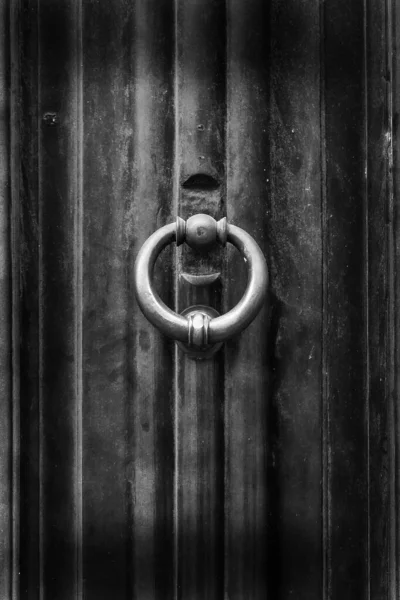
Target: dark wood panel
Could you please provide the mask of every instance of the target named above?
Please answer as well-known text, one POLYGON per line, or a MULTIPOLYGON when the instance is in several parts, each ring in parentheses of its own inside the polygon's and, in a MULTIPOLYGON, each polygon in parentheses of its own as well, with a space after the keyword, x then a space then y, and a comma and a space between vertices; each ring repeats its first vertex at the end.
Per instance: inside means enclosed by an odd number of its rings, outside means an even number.
POLYGON ((83 593, 86 598, 128 598, 129 502, 126 486, 128 395, 128 336, 127 259, 124 223, 127 198, 132 192, 132 143, 129 126, 133 121, 130 62, 132 49, 133 7, 123 3, 85 2, 83 9, 83 119, 84 123, 83 202, 83 338, 83 397, 83 593))
POLYGON ((400 322, 399 318, 400 294, 400 228, 399 194, 400 184, 399 121, 400 107, 399 103, 400 95, 400 52, 400 11, 397 2, 388 2, 387 29, 387 61, 390 74, 389 115, 388 128, 392 135, 392 164, 389 159, 390 187, 390 201, 388 205, 390 218, 388 230, 389 286, 390 293, 387 334, 390 338, 390 371, 391 383, 389 383, 390 401, 389 436, 389 478, 390 512, 389 529, 390 533, 388 575, 389 594, 393 597, 398 597, 400 593, 400 514, 399 510, 400 502, 400 480, 399 476, 400 454, 400 414, 399 409, 400 387, 400 322))
MULTIPOLYGON (((219 183, 223 184, 225 168, 224 158, 225 128, 225 43, 226 35, 225 0, 207 0, 201 4, 195 0, 176 0, 176 13, 177 27, 176 31, 177 73, 177 125, 179 132, 179 142, 177 148, 177 154, 180 184, 184 182, 190 177, 198 173, 207 174, 216 178, 219 183)), ((202 212, 196 207, 195 212, 202 212)))
POLYGON ((20 454, 20 524, 19 589, 15 591, 22 599, 29 598, 36 600, 39 596, 39 456, 39 434, 38 430, 39 414, 38 384, 39 378, 39 313, 38 214, 38 71, 37 2, 33 0, 20 6, 20 12, 15 16, 18 22, 15 26, 18 39, 14 67, 17 71, 14 83, 15 91, 19 96, 19 108, 20 129, 17 143, 20 151, 18 169, 15 178, 19 184, 19 193, 14 203, 21 209, 16 213, 20 271, 19 275, 20 299, 18 360, 20 364, 20 414, 19 433, 21 445, 20 454))
POLYGON ((325 598, 343 598, 366 597, 368 593, 368 456, 367 424, 368 420, 366 312, 367 308, 365 160, 364 13, 364 3, 336 0, 324 5, 324 40, 323 51, 324 71, 323 86, 325 141, 326 195, 323 218, 324 234, 324 356, 323 366, 326 420, 324 434, 325 470, 324 477, 326 544, 325 550, 327 558, 324 587, 325 598))
POLYGON ((14 327, 18 349, 13 364, 22 366, 20 380, 14 382, 14 401, 18 402, 17 394, 20 387, 21 418, 19 423, 16 404, 14 424, 14 447, 21 439, 20 498, 21 526, 18 582, 14 582, 13 597, 69 597, 76 592, 77 539, 76 514, 76 393, 77 366, 75 362, 76 350, 75 291, 75 224, 76 180, 75 154, 76 136, 76 87, 74 63, 76 48, 76 27, 74 5, 68 2, 49 7, 43 3, 40 9, 36 1, 14 6, 11 12, 12 23, 11 72, 12 96, 16 95, 12 124, 13 154, 11 161, 13 166, 12 183, 15 226, 13 248, 20 254, 13 259, 20 267, 19 282, 14 282, 14 302, 20 297, 18 322, 14 327))
MULTIPOLYGON (((11 176, 10 172, 11 160, 10 117, 10 84, 9 57, 10 49, 8 7, 3 2, 0 12, 0 173, 0 332, 0 396, 1 400, 0 405, 0 471, 2 478, 0 488, 0 597, 7 599, 11 597, 14 583, 13 578, 13 482, 14 478, 13 467, 13 432, 12 371, 11 367, 12 363, 12 272, 10 251, 11 247, 11 207, 10 188, 11 176)), ((11 100, 15 103, 15 95, 11 100)))
POLYGON ((20 427, 20 392, 21 382, 20 359, 20 349, 21 333, 20 326, 21 304, 20 268, 21 264, 20 241, 20 226, 21 215, 20 196, 21 154, 20 141, 22 117, 21 112, 21 75, 19 26, 21 21, 19 3, 11 3, 4 14, 6 35, 2 39, 9 42, 9 51, 4 51, 4 56, 8 62, 9 108, 8 114, 9 122, 9 176, 9 241, 10 279, 11 293, 9 297, 12 304, 9 310, 9 319, 11 319, 11 344, 9 357, 10 379, 12 390, 10 397, 10 402, 12 406, 10 411, 12 439, 11 452, 11 494, 9 498, 12 509, 10 513, 11 521, 8 553, 11 569, 9 578, 10 586, 9 595, 13 600, 19 598, 21 569, 20 553, 20 456, 21 452, 20 427))
MULTIPOLYGON (((267 412, 270 395, 267 390, 270 386, 267 337, 267 315, 265 307, 259 317, 239 336, 226 344, 225 399, 225 596, 234 599, 246 598, 259 599, 266 597, 267 583, 267 468, 267 412)), ((269 123, 269 16, 267 3, 253 2, 250 6, 238 1, 229 1, 227 5, 228 24, 227 61, 227 212, 228 222, 240 226, 256 239, 268 258, 266 215, 268 210, 266 187, 268 177, 269 123)), ((232 308, 239 300, 244 291, 247 278, 245 261, 232 248, 228 248, 228 264, 225 274, 224 310, 232 308)))
POLYGON ((393 249, 392 229, 393 225, 393 191, 390 172, 393 155, 393 127, 390 100, 392 86, 391 41, 391 13, 390 4, 370 0, 366 6, 366 111, 367 120, 366 141, 367 145, 366 168, 367 185, 366 192, 367 239, 368 299, 368 362, 369 392, 367 408, 368 464, 369 590, 370 598, 388 598, 397 596, 390 583, 391 577, 386 576, 391 569, 390 552, 392 529, 390 510, 390 453, 394 450, 390 446, 390 428, 394 426, 391 404, 394 390, 393 385, 392 345, 393 339, 392 289, 393 249))
POLYGON ((271 63, 270 78, 271 94, 269 135, 271 139, 269 180, 266 185, 267 209, 265 220, 269 231, 268 244, 271 267, 271 346, 272 373, 269 435, 270 451, 269 455, 270 477, 268 492, 270 512, 271 591, 280 598, 289 598, 294 594, 299 598, 321 598, 322 566, 321 539, 322 534, 320 481, 322 473, 321 446, 321 373, 322 283, 320 82, 321 71, 320 52, 321 27, 319 2, 273 2, 271 10, 271 63))
MULTIPOLYGON (((173 459, 172 390, 173 374, 170 345, 141 316, 133 294, 133 264, 137 251, 148 236, 168 219, 172 199, 173 129, 172 87, 173 15, 172 6, 138 2, 131 5, 121 2, 109 4, 92 2, 84 5, 84 301, 83 332, 84 362, 84 547, 84 589, 86 598, 136 598, 171 597, 173 576, 173 459)), ((166 300, 171 304, 172 284, 171 260, 164 254, 157 280, 166 300)))
POLYGON ((79 51, 80 25, 75 2, 67 1, 54 3, 41 0, 38 6, 38 106, 39 132, 38 163, 38 240, 39 348, 39 561, 40 597, 67 599, 78 595, 78 548, 80 544, 80 461, 77 417, 80 413, 79 383, 81 366, 80 362, 79 333, 81 315, 77 311, 77 294, 81 293, 77 280, 76 254, 79 250, 77 215, 79 197, 77 137, 80 133, 79 120, 77 67, 80 63, 79 51))
MULTIPOLYGON (((6 598, 193 598, 323 598, 394 598, 399 592, 398 566, 399 546, 398 321, 398 75, 399 12, 394 2, 334 0, 330 2, 151 1, 83 2, 83 32, 80 0, 26 0, 1 6, 0 120, 0 325, 0 397, 0 466, 5 483, 0 491, 0 596, 6 598), (272 272, 269 304, 249 328, 209 362, 192 362, 148 324, 138 309, 132 289, 133 263, 139 247, 155 229, 174 219, 176 212, 185 218, 198 211, 227 217, 259 240, 272 272), (13 459, 21 441, 20 472, 13 459), (12 83, 12 105, 3 90, 12 83)), ((232 248, 202 258, 184 248, 176 258, 170 248, 159 259, 154 280, 165 302, 179 309, 199 301, 227 311, 240 297, 246 284, 246 266, 232 248), (181 274, 221 271, 217 285, 194 291, 181 274)))
POLYGON ((223 392, 221 388, 220 361, 197 361, 185 359, 179 371, 180 392, 177 407, 179 412, 178 423, 178 532, 178 566, 177 589, 179 598, 193 598, 198 597, 216 599, 223 597, 223 418, 223 392))
MULTIPOLYGON (((174 3, 153 1, 135 3, 132 62, 132 73, 127 69, 127 84, 133 81, 132 102, 134 109, 131 122, 133 147, 128 159, 133 169, 132 197, 126 196, 125 239, 127 258, 129 317, 128 362, 127 376, 129 383, 128 460, 126 473, 130 505, 129 522, 132 550, 128 574, 133 587, 132 597, 138 600, 142 598, 168 600, 174 598, 174 346, 147 322, 140 311, 133 293, 133 266, 138 250, 153 231, 174 219, 173 201, 174 131, 173 77, 174 59, 174 3)), ((155 270, 156 287, 164 301, 173 308, 174 298, 174 275, 172 247, 162 253, 155 270)))
MULTIPOLYGON (((176 485, 177 537, 176 573, 177 597, 181 599, 199 597, 217 600, 223 596, 223 486, 224 478, 223 445, 223 355, 220 351, 213 360, 195 361, 177 349, 176 447, 177 461, 176 485)), ((177 214, 186 219, 195 213, 206 213, 219 220, 224 214, 225 192, 225 126, 226 114, 225 91, 225 0, 212 0, 200 3, 194 0, 176 3, 176 129, 176 178, 177 214)), ((200 274, 221 273, 223 265, 223 250, 219 249, 204 255, 184 247, 178 251, 177 272, 178 279, 177 308, 179 312, 190 305, 203 304, 221 311, 221 280, 214 285, 198 287, 188 284, 183 277, 184 273, 200 274)))
MULTIPOLYGON (((246 545, 258 554, 250 559, 248 550, 240 554, 235 543, 235 522, 226 525, 234 555, 232 592, 241 598, 250 591, 256 597, 264 597, 266 584, 272 597, 318 597, 320 590, 321 555, 320 548, 321 524, 314 516, 320 512, 320 386, 321 268, 319 146, 319 7, 295 3, 271 4, 268 14, 261 4, 249 11, 239 3, 232 3, 231 76, 231 112, 229 118, 230 138, 228 194, 228 214, 257 238, 268 258, 271 272, 270 327, 265 313, 240 338, 228 346, 228 374, 230 418, 230 457, 236 480, 231 492, 236 510, 236 527, 247 506, 249 520, 258 538, 258 545, 249 537, 246 545), (251 488, 249 474, 256 470, 257 485, 251 488), (265 476, 266 445, 268 449, 268 477, 265 476), (258 509, 254 517, 254 507, 246 497, 246 492, 258 509), (257 577, 250 565, 256 562, 257 577), (270 565, 266 575, 265 564, 270 565)), ((232 258, 229 280, 238 281, 237 257, 232 258)), ((248 535, 249 523, 244 520, 242 528, 248 535)))

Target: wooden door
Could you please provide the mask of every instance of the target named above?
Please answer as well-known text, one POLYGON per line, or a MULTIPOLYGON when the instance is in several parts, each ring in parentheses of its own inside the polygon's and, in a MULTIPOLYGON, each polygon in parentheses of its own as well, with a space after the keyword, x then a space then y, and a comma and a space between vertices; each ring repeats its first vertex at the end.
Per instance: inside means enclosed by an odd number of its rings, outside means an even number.
MULTIPOLYGON (((0 598, 6 600, 173 600, 362 600, 394 600, 399 597, 398 268, 398 59, 399 20, 397 3, 386 0, 269 0, 4 0, 1 4, 0 101, 1 212, 0 293, 0 434, 2 484, 0 492, 0 598), (151 233, 164 224, 201 212, 238 224, 257 240, 267 259, 270 273, 268 300, 256 320, 209 361, 192 361, 144 319, 133 293, 133 266, 138 250, 151 233)), ((239 300, 246 282, 245 263, 231 247, 204 261, 173 245, 160 256, 154 277, 163 300, 178 311, 200 300, 224 312, 239 300), (217 282, 205 288, 193 287, 183 275, 220 272, 217 282)))

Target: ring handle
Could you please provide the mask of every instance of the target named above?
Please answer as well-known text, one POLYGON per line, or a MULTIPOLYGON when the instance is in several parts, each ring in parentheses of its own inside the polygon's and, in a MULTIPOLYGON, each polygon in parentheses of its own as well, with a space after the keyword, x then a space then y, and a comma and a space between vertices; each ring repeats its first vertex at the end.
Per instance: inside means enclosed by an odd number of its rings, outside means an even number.
POLYGON ((226 223, 226 219, 221 219, 218 223, 209 215, 195 215, 186 222, 178 216, 176 222, 164 226, 152 234, 143 245, 137 256, 134 272, 134 286, 138 303, 145 317, 166 336, 186 344, 204 347, 224 341, 238 334, 249 325, 259 312, 265 299, 268 282, 268 269, 263 253, 254 239, 241 228, 226 223), (212 318, 204 311, 192 314, 187 318, 172 311, 160 298, 153 286, 152 279, 153 269, 158 256, 165 247, 174 240, 179 245, 185 241, 192 247, 208 248, 218 241, 223 245, 227 241, 233 244, 241 253, 247 263, 249 275, 245 293, 237 305, 225 314, 212 318))

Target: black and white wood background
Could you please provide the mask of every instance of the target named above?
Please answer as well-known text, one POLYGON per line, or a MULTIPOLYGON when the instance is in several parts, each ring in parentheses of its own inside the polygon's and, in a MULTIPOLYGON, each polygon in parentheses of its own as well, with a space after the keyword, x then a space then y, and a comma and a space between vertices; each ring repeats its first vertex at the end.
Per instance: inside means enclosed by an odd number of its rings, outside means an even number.
MULTIPOLYGON (((399 278, 398 143, 400 10, 393 0, 1 0, 0 9, 0 600, 223 600, 394 600, 400 597, 399 542, 399 278), (268 306, 243 335, 227 344, 212 362, 196 363, 187 359, 145 321, 136 305, 132 285, 133 260, 142 243, 158 226, 205 210, 217 218, 225 215, 256 238, 269 260, 271 283, 268 306), (182 184, 198 171, 215 178, 215 189, 206 191, 182 184)), ((190 256, 169 249, 158 263, 156 282, 165 301, 181 310, 189 300, 179 273, 196 268, 190 256)), ((214 258, 223 276, 207 300, 224 309, 235 304, 245 285, 245 270, 234 252, 214 258)))

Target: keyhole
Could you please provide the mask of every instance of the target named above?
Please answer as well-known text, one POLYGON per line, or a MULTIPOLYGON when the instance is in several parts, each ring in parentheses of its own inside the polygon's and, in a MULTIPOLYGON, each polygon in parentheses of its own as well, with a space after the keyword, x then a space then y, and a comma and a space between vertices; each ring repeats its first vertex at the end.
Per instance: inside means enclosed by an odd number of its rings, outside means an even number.
POLYGON ((207 174, 198 173, 191 176, 184 182, 183 181, 182 187, 186 189, 199 190, 197 191, 208 190, 216 190, 219 186, 219 182, 213 177, 207 174))

